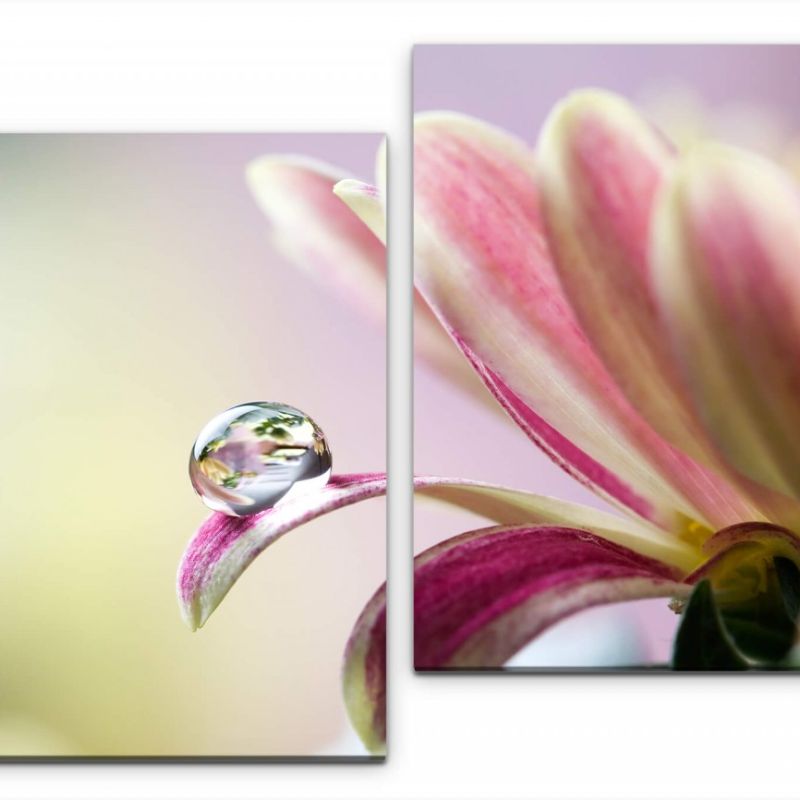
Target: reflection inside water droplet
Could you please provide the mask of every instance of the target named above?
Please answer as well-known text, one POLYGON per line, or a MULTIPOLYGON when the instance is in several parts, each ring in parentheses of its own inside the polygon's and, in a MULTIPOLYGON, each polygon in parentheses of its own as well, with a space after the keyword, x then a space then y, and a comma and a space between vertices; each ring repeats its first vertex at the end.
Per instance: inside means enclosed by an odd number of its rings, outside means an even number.
POLYGON ((310 417, 298 409, 280 403, 254 402, 235 406, 219 414, 203 428, 192 449, 189 468, 192 485, 209 508, 234 516, 245 516, 268 509, 283 499, 323 487, 331 475, 332 457, 323 432, 310 417))

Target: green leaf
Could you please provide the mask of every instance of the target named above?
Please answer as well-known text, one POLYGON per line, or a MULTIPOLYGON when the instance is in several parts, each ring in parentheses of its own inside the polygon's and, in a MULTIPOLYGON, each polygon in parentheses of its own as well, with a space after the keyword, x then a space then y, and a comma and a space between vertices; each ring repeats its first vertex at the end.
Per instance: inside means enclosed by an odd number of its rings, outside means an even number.
POLYGON ((773 560, 782 598, 787 614, 791 620, 796 621, 800 612, 800 570, 792 559, 777 557, 773 560))
POLYGON ((748 663, 740 656, 726 630, 716 605, 709 580, 703 580, 697 584, 686 605, 681 623, 675 639, 672 663, 673 669, 680 671, 723 671, 748 669, 748 663))
POLYGON ((791 649, 795 635, 795 625, 781 609, 779 613, 757 607, 724 611, 722 616, 726 630, 735 643, 736 647, 747 657, 760 662, 774 663, 783 660, 791 649))
POLYGON ((782 661, 788 654, 795 642, 797 610, 800 603, 800 572, 792 560, 779 557, 774 559, 772 568, 768 573, 768 590, 759 594, 745 603, 731 608, 723 607, 721 613, 726 628, 740 651, 750 659, 771 664, 782 661))
POLYGON ((732 606, 728 604, 718 607, 710 587, 701 588, 704 582, 696 587, 688 604, 675 643, 673 665, 675 669, 748 669, 748 661, 774 668, 784 662, 792 649, 797 635, 796 621, 800 612, 800 570, 791 559, 777 557, 767 575, 769 588, 745 602, 732 606))

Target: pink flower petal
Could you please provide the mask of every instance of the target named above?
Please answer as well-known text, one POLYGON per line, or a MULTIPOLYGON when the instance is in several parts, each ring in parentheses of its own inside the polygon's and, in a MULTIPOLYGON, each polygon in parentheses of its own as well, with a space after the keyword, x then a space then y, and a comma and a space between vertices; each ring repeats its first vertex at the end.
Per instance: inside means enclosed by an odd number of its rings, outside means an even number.
MULTIPOLYGON (((453 332, 464 349, 493 376, 565 442, 577 445, 573 452, 587 457, 573 467, 592 483, 597 465, 602 465, 601 493, 622 502, 662 527, 685 534, 697 520, 709 529, 764 516, 731 486, 667 444, 631 406, 587 340, 561 288, 542 229, 533 170, 533 154, 519 141, 478 121, 450 114, 423 114, 418 120, 415 133, 415 265, 418 284, 447 329, 453 332), (617 487, 609 492, 607 477, 613 476, 617 487)), ((558 461, 569 463, 570 457, 562 446, 558 461)))
POLYGON ((548 238, 561 284, 582 326, 614 378, 633 404, 663 435, 687 453, 696 455, 699 431, 659 323, 656 302, 651 289, 648 256, 649 226, 653 199, 673 158, 669 144, 622 98, 604 91, 587 90, 573 93, 555 107, 544 126, 537 150, 537 179, 548 238))
MULTIPOLYGON (((247 179, 254 196, 271 225, 274 245, 287 259, 306 271, 346 302, 382 324, 385 317, 386 285, 385 148, 382 144, 376 159, 377 187, 347 177, 343 170, 314 160, 296 156, 267 156, 253 162, 248 166, 247 179)), ((415 341, 417 350, 424 361, 461 389, 485 401, 486 396, 476 379, 440 326, 424 300, 415 292, 415 341)))
POLYGON ((570 96, 555 108, 544 127, 537 154, 537 179, 550 243, 561 284, 582 325, 612 375, 633 406, 673 445, 723 478, 769 519, 800 521, 800 509, 741 476, 723 460, 696 413, 669 344, 654 289, 648 251, 651 216, 655 198, 674 159, 670 146, 624 99, 606 92, 587 90, 570 96))
POLYGON ((741 473, 793 497, 800 498, 800 227, 800 198, 795 184, 766 160, 731 149, 709 145, 684 156, 660 199, 655 219, 653 248, 657 289, 676 352, 699 412, 723 454, 741 473))
POLYGON ((233 517, 214 512, 200 527, 190 542, 183 556, 179 567, 177 585, 179 603, 184 620, 193 631, 202 626, 245 570, 260 553, 286 533, 318 517, 345 506, 374 497, 384 495, 386 490, 386 476, 382 473, 361 474, 333 476, 324 488, 316 492, 294 498, 265 511, 245 517, 233 517))
MULTIPOLYGON (((426 550, 415 559, 415 669, 500 668, 522 647, 548 627, 571 613, 596 605, 634 599, 658 597, 686 598, 690 588, 680 580, 681 572, 657 560, 650 559, 586 530, 549 526, 492 527, 463 534, 426 550)), ((385 729, 386 633, 385 586, 369 602, 355 627, 347 649, 345 664, 345 693, 352 722, 366 742, 380 742, 385 729)))
POLYGON ((472 668, 499 667, 546 628, 570 614, 594 605, 648 597, 684 596, 687 592, 679 571, 613 543, 589 531, 562 527, 538 526, 493 527, 464 534, 436 546, 417 557, 415 564, 415 664, 417 669, 472 668))
POLYGON ((800 537, 792 531, 777 525, 755 522, 748 522, 735 525, 718 531, 703 544, 703 552, 708 556, 716 556, 739 544, 748 543, 762 543, 785 542, 795 553, 800 554, 800 537))
POLYGON ((456 340, 494 397, 533 442, 573 478, 609 502, 631 511, 644 519, 656 521, 657 515, 651 504, 602 465, 593 459, 548 424, 514 393, 502 379, 483 364, 473 352, 454 334, 456 340))
MULTIPOLYGON (((385 494, 386 477, 379 473, 334 476, 324 489, 283 503, 259 514, 238 518, 213 513, 195 534, 184 555, 178 571, 178 597, 183 617, 192 629, 202 626, 239 577, 259 554, 289 531, 338 508, 385 494)), ((672 573, 682 574, 694 568, 700 557, 698 550, 644 523, 554 499, 483 483, 435 477, 416 477, 413 483, 418 494, 462 508, 502 524, 543 523, 588 527, 627 552, 638 552, 646 562, 659 562, 672 573)), ((353 725, 371 752, 381 752, 385 741, 385 602, 382 588, 360 616, 346 649, 343 679, 345 700, 353 725)))
MULTIPOLYGON (((334 476, 324 489, 282 503, 261 513, 238 518, 215 512, 201 525, 185 551, 178 571, 178 598, 184 619, 193 630, 203 625, 234 584, 257 556, 286 533, 318 517, 345 506, 385 494, 387 482, 383 472, 334 476)), ((416 492, 482 515, 498 523, 545 522, 564 524, 590 524, 615 541, 686 570, 693 568, 700 557, 695 549, 641 523, 562 501, 483 483, 433 477, 414 478, 416 492)))

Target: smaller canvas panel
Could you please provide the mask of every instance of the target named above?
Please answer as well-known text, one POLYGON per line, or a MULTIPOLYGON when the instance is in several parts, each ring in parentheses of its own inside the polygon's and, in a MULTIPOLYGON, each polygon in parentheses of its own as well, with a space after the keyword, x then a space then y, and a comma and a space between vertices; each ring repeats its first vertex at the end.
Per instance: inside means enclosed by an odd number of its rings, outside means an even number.
POLYGON ((0 693, 0 758, 382 758, 385 740, 382 685, 365 685, 365 666, 384 659, 382 638, 365 648, 359 613, 385 580, 384 463, 384 250, 382 199, 372 185, 383 136, 376 134, 20 134, 0 136, 0 241, 3 374, 0 408, 7 423, 1 476, 3 525, 0 577, 2 689, 0 693), (353 314, 350 297, 363 276, 373 283, 367 315, 353 314), (363 189, 374 202, 373 231, 350 207, 363 189), (378 500, 329 516, 327 512, 368 496, 378 500))

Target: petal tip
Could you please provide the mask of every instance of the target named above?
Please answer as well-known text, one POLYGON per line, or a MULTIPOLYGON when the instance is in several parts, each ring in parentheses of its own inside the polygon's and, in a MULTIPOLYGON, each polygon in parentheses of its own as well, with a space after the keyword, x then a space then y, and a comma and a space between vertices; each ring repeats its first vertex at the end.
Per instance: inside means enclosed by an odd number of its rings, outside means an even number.
POLYGON ((296 171, 320 173, 338 181, 342 176, 341 171, 325 162, 306 155, 289 153, 270 153, 256 157, 245 165, 245 175, 249 178, 258 178, 263 175, 272 174, 283 171, 296 171))
POLYGON ((196 601, 192 601, 188 603, 181 601, 180 606, 181 615, 184 622, 191 632, 196 632, 204 625, 208 618, 208 614, 203 614, 196 601))
POLYGON ((543 127, 543 138, 554 129, 560 129, 580 121, 587 115, 596 114, 604 116, 616 113, 623 109, 627 110, 628 104, 622 97, 605 90, 589 88, 585 88, 570 92, 555 104, 549 113, 543 127))
POLYGON ((198 599, 194 593, 187 594, 183 588, 183 583, 184 575, 182 562, 179 569, 177 585, 177 597, 180 614, 183 621, 192 633, 196 631, 203 625, 206 620, 203 616, 199 607, 198 599))
MULTIPOLYGON (((645 148, 652 156, 663 158, 665 154, 662 137, 654 135, 655 130, 625 97, 604 89, 586 88, 569 93, 553 107, 542 128, 537 149, 543 154, 564 152, 575 144, 578 133, 588 128, 633 137, 638 147, 645 148)), ((546 165, 548 158, 542 155, 540 161, 546 165)))
POLYGON ((302 155, 288 154, 267 154, 250 161, 245 167, 244 172, 246 184, 262 209, 268 216, 277 205, 287 203, 287 194, 297 194, 303 186, 307 192, 319 181, 328 181, 331 185, 345 177, 340 170, 322 161, 302 155))
POLYGON ((373 596, 363 610, 355 624, 345 650, 342 672, 342 688, 345 707, 352 726, 368 751, 373 755, 384 755, 386 751, 386 600, 384 584, 373 596))
POLYGON ((335 183, 332 189, 333 193, 350 206, 353 199, 369 198, 376 198, 380 195, 375 187, 353 178, 346 178, 335 183))
POLYGON ((631 110, 631 104, 622 96, 612 91, 596 87, 585 87, 568 92, 554 107, 551 115, 566 114, 579 114, 591 111, 599 111, 605 113, 622 110, 631 110))
MULTIPOLYGON (((798 193, 796 184, 777 164, 764 156, 729 145, 713 141, 707 141, 694 144, 676 162, 661 191, 660 207, 655 215, 654 228, 656 232, 663 226, 663 216, 685 213, 697 220, 713 210, 730 212, 737 208, 748 209, 748 219, 758 219, 760 208, 770 208, 777 212, 793 209, 798 205, 798 193)), ((663 235, 654 238, 664 244, 663 235)))
POLYGON ((383 244, 386 239, 386 224, 384 207, 380 191, 374 186, 355 179, 347 178, 337 182, 333 187, 332 191, 370 230, 383 244))
POLYGON ((464 113, 446 110, 431 110, 414 114, 414 134, 415 140, 420 136, 429 133, 436 133, 442 130, 452 133, 459 132, 477 134, 494 132, 507 138, 511 138, 511 134, 483 120, 464 113))
POLYGON ((245 167, 245 179, 250 189, 255 193, 264 185, 269 186, 271 177, 280 169, 287 166, 292 167, 293 161, 289 156, 267 155, 263 155, 249 162, 245 167))
POLYGON ((734 146, 714 141, 702 141, 691 146, 676 164, 673 176, 673 184, 701 186, 723 181, 748 194, 752 192, 753 184, 762 184, 765 180, 788 187, 792 185, 790 177, 780 169, 778 165, 766 157, 734 146))

